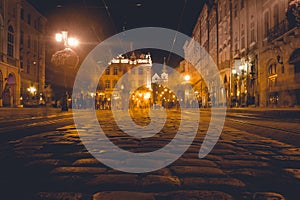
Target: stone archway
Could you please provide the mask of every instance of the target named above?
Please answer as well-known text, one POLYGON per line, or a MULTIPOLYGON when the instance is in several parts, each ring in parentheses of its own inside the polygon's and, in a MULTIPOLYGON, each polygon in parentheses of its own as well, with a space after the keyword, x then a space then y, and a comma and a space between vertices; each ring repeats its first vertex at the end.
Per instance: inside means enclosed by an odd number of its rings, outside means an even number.
POLYGON ((10 107, 14 106, 16 102, 15 103, 16 95, 16 78, 14 74, 10 73, 6 79, 6 83, 3 92, 3 106, 10 107))

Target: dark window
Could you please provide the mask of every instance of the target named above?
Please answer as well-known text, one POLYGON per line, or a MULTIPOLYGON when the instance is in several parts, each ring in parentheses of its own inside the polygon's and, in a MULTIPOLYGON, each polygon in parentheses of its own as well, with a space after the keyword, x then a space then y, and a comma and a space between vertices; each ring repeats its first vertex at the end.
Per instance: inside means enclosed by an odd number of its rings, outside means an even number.
POLYGON ((24 43, 24 33, 25 32, 21 31, 20 36, 20 44, 23 45, 24 43))
POLYGON ((245 1, 243 0, 241 0, 241 8, 242 10, 245 6, 245 1))
POLYGON ((27 16, 27 22, 30 26, 31 22, 31 15, 29 13, 27 16))
POLYGON ((244 35, 241 39, 241 49, 244 49, 245 47, 245 39, 244 35))
POLYGON ((109 75, 110 73, 110 67, 107 67, 106 70, 106 75, 109 75))
POLYGON ((24 67, 24 63, 23 56, 20 56, 20 68, 23 69, 24 67))
POLYGON ((24 19, 24 9, 22 7, 20 11, 20 16, 23 21, 24 19))
POLYGON ((264 36, 267 37, 268 36, 268 32, 270 28, 270 21, 269 12, 266 12, 264 15, 264 36))
POLYGON ((118 75, 118 67, 114 67, 114 75, 118 75))
POLYGON ((11 57, 14 57, 14 31, 12 26, 9 26, 8 29, 8 40, 7 51, 7 55, 11 57))
POLYGON ((269 75, 275 75, 276 73, 276 64, 272 64, 271 66, 270 64, 269 71, 269 75))
POLYGON ((299 74, 300 72, 300 62, 296 62, 298 63, 295 63, 294 67, 295 75, 296 73, 299 74))
POLYGON ((274 17, 274 27, 277 27, 279 24, 279 7, 277 3, 274 7, 274 12, 273 15, 274 13, 273 19, 274 17))

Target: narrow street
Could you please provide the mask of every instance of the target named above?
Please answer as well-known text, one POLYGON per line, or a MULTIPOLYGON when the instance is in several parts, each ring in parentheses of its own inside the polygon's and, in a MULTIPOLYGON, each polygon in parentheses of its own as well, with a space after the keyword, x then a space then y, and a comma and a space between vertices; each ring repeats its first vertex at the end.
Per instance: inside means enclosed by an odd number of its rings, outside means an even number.
MULTIPOLYGON (((300 123, 299 111, 273 111, 265 112, 261 111, 228 109, 224 128, 220 138, 212 151, 203 159, 198 159, 198 153, 210 119, 210 111, 202 110, 200 114, 200 124, 197 136, 191 146, 180 158, 170 165, 154 172, 135 174, 121 172, 106 166, 93 157, 87 150, 79 137, 73 121, 71 111, 66 112, 55 111, 42 115, 36 113, 14 120, 0 119, 0 126, 1 133, 0 150, 1 170, 0 174, 1 198, 6 199, 101 199, 259 199, 296 199, 300 182, 300 123)), ((138 140, 125 135, 114 123, 110 111, 98 110, 97 115, 101 126, 112 142, 123 149, 134 152, 149 152, 164 146, 175 136, 177 123, 178 113, 174 111, 169 111, 169 117, 173 119, 168 121, 160 133, 151 138, 138 140)), ((139 118, 138 123, 144 123, 148 119, 139 118)), ((88 121, 85 127, 90 128, 88 121)), ((101 151, 105 153, 105 145, 101 151)), ((151 166, 151 162, 145 164, 151 166)))

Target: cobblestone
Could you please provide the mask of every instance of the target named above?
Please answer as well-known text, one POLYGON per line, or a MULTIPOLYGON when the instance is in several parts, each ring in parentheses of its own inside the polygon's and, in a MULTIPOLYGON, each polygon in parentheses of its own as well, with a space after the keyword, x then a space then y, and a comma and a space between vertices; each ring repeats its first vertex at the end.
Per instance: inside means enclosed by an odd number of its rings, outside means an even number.
POLYGON ((89 173, 94 174, 103 173, 107 171, 107 169, 106 168, 94 167, 59 167, 54 169, 49 173, 54 174, 84 174, 89 173))
MULTIPOLYGON (((0 182, 4 183, 7 177, 16 177, 11 180, 21 180, 18 176, 23 175, 20 185, 30 184, 29 182, 36 182, 37 191, 33 191, 34 199, 59 200, 73 199, 78 200, 92 199, 96 200, 101 199, 122 199, 161 200, 168 199, 181 200, 206 199, 204 200, 225 199, 251 200, 258 199, 292 199, 297 192, 300 184, 300 148, 269 138, 225 126, 220 139, 212 151, 203 159, 198 159, 198 153, 203 140, 202 135, 198 137, 188 150, 178 159, 173 163, 161 169, 149 173, 135 174, 124 173, 106 166, 91 155, 82 143, 78 134, 85 129, 76 130, 74 125, 69 125, 52 132, 44 132, 10 141, 0 146, 1 154, 0 161, 5 164, 1 175, 5 175, 0 182), (21 171, 17 173, 13 170, 7 176, 4 172, 9 171, 11 166, 21 171), (29 176, 33 180, 28 180, 29 176)), ((115 144, 124 149, 136 152, 147 152, 161 147, 169 142, 172 137, 172 124, 164 127, 164 134, 157 134, 153 138, 145 140, 134 139, 121 133, 119 129, 110 123, 107 112, 103 112, 100 117, 104 124, 111 126, 103 128, 110 131, 105 132, 115 144)), ((141 166, 148 166, 159 161, 150 160, 141 164, 141 166)), ((160 154, 163 159, 168 159, 172 152, 160 154)), ((110 155, 103 145, 100 153, 110 155)), ((128 158, 124 164, 131 164, 136 167, 128 158)), ((93 129, 92 125, 86 124, 86 128, 93 129)))
POLYGON ((210 167, 189 166, 188 166, 175 166, 170 169, 176 174, 182 176, 196 176, 201 177, 205 176, 216 177, 224 176, 225 175, 223 171, 221 169, 210 167))
POLYGON ((93 195, 93 200, 116 200, 114 199, 123 200, 155 200, 154 194, 152 193, 131 192, 122 191, 117 191, 113 192, 100 192, 93 195))
POLYGON ((188 177, 182 179, 183 185, 184 188, 193 189, 202 189, 207 188, 205 189, 212 188, 219 188, 238 187, 243 187, 247 186, 240 180, 233 178, 224 178, 220 177, 216 178, 212 178, 194 177, 188 177))
POLYGON ((150 175, 148 175, 142 179, 142 187, 147 191, 166 191, 179 189, 181 183, 178 177, 174 176, 150 175))
POLYGON ((91 196, 86 194, 78 193, 72 193, 62 192, 50 193, 46 192, 42 192, 38 194, 37 194, 35 199, 38 200, 72 200, 90 200, 91 198, 91 196))

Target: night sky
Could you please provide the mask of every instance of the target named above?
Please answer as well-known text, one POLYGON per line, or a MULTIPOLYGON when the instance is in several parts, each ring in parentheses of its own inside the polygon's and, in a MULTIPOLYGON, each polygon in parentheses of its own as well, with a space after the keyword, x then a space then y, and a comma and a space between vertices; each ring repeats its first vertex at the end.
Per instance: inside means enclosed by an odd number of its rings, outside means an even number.
POLYGON ((37 9, 47 17, 57 14, 63 13, 65 17, 64 21, 73 20, 72 15, 79 15, 84 16, 82 20, 86 21, 87 19, 92 20, 95 25, 102 26, 104 21, 112 25, 115 30, 113 30, 119 32, 125 29, 130 29, 139 27, 152 26, 163 27, 177 30, 186 34, 190 35, 200 12, 204 0, 59 0, 29 0, 37 9))
MULTIPOLYGON (((186 34, 190 36, 192 32, 202 7, 204 0, 28 0, 31 4, 47 18, 47 30, 46 37, 47 41, 48 59, 60 48, 55 41, 54 37, 57 32, 64 30, 68 30, 70 36, 77 37, 80 41, 80 46, 75 49, 82 61, 93 48, 102 41, 111 36, 124 30, 142 27, 160 27, 172 29, 186 34)), ((167 52, 156 51, 152 50, 151 53, 153 62, 162 63, 164 57, 167 57, 167 65, 173 67, 177 66, 181 58, 171 55, 167 52)), ((61 70, 54 67, 48 67, 46 72, 47 74, 46 78, 48 82, 54 82, 53 79, 58 79, 58 75, 61 70)))
MULTIPOLYGON (((82 44, 79 51, 83 56, 99 43, 108 37, 125 30, 141 27, 161 27, 176 30, 191 36, 195 24, 202 7, 204 0, 29 0, 41 13, 45 15, 48 20, 48 32, 50 43, 55 33, 64 29, 69 31, 69 34, 78 38, 82 44)), ((161 62, 162 58, 158 58, 154 55, 153 61, 161 62)))

